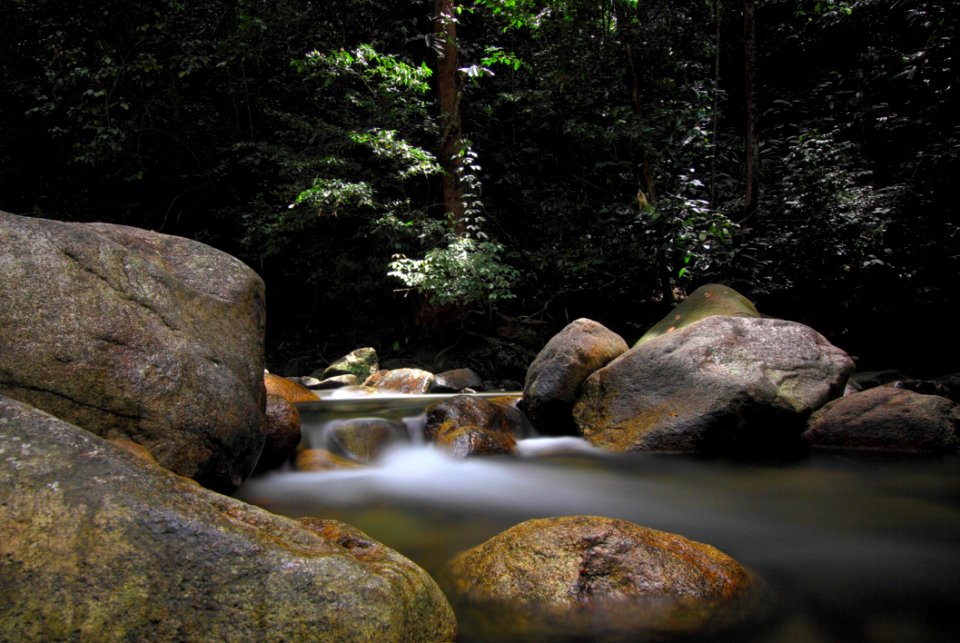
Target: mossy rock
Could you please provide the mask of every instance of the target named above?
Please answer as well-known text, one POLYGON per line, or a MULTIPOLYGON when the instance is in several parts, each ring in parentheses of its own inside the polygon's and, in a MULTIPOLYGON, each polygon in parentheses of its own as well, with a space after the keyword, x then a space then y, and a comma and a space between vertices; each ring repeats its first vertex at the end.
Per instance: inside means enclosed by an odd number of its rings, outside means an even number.
POLYGON ((696 289, 659 322, 651 328, 634 344, 634 348, 658 336, 675 331, 705 318, 715 315, 757 318, 761 316, 752 302, 734 289, 718 284, 707 284, 696 289))

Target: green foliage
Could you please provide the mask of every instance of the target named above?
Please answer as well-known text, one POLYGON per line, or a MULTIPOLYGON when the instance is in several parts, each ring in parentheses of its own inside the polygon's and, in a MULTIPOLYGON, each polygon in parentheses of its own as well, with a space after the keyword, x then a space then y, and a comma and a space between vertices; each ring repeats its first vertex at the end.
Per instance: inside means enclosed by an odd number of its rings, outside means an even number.
MULTIPOLYGON (((436 59, 431 5, 418 0, 182 2, 176 0, 81 3, 68 12, 51 0, 9 0, 0 11, 6 36, 0 42, 0 208, 52 217, 125 223, 197 238, 232 252, 260 271, 268 284, 272 344, 315 341, 339 354, 361 345, 411 336, 416 311, 425 304, 537 317, 555 326, 587 315, 631 335, 659 318, 675 296, 708 280, 732 283, 767 312, 803 320, 842 337, 912 323, 899 311, 922 305, 937 309, 956 298, 952 277, 960 270, 960 228, 951 187, 960 171, 956 48, 959 13, 945 0, 785 0, 757 3, 761 172, 758 210, 744 219, 742 5, 694 0, 479 0, 457 3, 463 144, 455 165, 466 214, 458 221, 446 220, 441 192, 439 115, 430 67, 436 59), (398 283, 418 297, 397 296, 398 283)), ((490 355, 514 354, 498 339, 490 355)))
POLYGON ((513 298, 512 288, 520 273, 501 262, 503 248, 500 244, 463 237, 452 240, 447 246, 431 249, 423 259, 410 259, 403 255, 396 255, 390 263, 391 275, 401 280, 406 287, 423 295, 432 305, 485 306, 513 298))

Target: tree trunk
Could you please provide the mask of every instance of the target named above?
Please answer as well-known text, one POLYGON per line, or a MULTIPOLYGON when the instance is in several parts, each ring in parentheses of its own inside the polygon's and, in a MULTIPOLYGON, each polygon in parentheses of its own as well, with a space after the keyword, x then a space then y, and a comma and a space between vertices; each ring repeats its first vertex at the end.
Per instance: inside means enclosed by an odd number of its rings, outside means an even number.
POLYGON ((744 20, 744 40, 745 118, 745 168, 744 203, 742 220, 746 220, 757 209, 759 182, 759 148, 757 124, 756 85, 756 45, 755 0, 744 0, 743 16, 744 20))
POLYGON ((464 230, 464 204, 458 180, 462 170, 461 143, 461 127, 459 107, 458 56, 456 25, 456 0, 435 0, 435 28, 437 60, 436 84, 439 104, 441 133, 439 153, 439 161, 443 169, 442 186, 443 205, 455 232, 460 235, 464 230))

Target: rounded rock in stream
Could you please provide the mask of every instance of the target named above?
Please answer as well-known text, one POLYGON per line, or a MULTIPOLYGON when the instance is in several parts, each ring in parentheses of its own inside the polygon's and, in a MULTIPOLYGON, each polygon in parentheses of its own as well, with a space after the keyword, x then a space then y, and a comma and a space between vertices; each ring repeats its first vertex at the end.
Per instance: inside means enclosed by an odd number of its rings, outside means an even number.
MULTIPOLYGON (((469 395, 457 395, 428 407, 424 429, 424 435, 426 439, 442 447, 455 456, 460 458, 477 455, 513 454, 516 449, 516 440, 527 432, 528 427, 525 416, 512 405, 469 395)), ((511 398, 494 398, 505 402, 511 398)))
POLYGON ((944 397, 936 395, 926 395, 903 389, 881 386, 834 400, 813 414, 803 436, 812 446, 924 452, 954 452, 960 444, 960 405, 944 397))
POLYGON ((839 395, 855 365, 848 355, 813 329, 800 323, 768 318, 712 316, 640 344, 591 375, 584 383, 572 413, 582 433, 593 445, 615 451, 661 451, 719 453, 750 457, 793 453, 802 446, 800 436, 811 413, 839 395))
POLYGON ((482 624, 487 620, 482 614, 495 614, 503 640, 647 640, 720 631, 739 624, 749 616, 761 592, 755 577, 735 560, 711 546, 617 519, 583 515, 528 520, 453 558, 441 580, 462 617, 482 624))
POLYGON ((291 403, 314 402, 320 399, 318 395, 299 382, 293 380, 288 378, 269 373, 264 373, 264 383, 267 395, 275 395, 283 398, 291 403))
POLYGON ((372 387, 378 391, 383 392, 411 394, 425 394, 429 392, 434 380, 434 375, 430 372, 414 368, 400 368, 389 370, 379 370, 366 379, 363 385, 372 387))
POLYGON ((545 345, 528 369, 524 383, 522 407, 533 425, 542 433, 550 435, 577 434, 571 412, 581 386, 588 376, 629 349, 624 339, 597 322, 587 319, 577 319, 566 326, 545 345))
POLYGON ((329 429, 326 436, 326 445, 330 451, 360 463, 369 463, 377 459, 388 447, 399 442, 410 442, 410 437, 403 422, 382 418, 359 418, 339 421, 329 429))

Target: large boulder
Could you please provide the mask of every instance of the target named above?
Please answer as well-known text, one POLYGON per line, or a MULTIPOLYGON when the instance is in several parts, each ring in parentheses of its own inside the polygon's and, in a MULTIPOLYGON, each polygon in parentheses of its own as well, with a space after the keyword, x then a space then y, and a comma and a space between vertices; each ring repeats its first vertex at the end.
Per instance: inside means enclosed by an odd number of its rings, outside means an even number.
POLYGON ((430 577, 415 564, 350 527, 328 521, 302 523, 266 512, 206 489, 84 431, 20 403, 0 396, 0 585, 0 638, 22 641, 81 640, 219 641, 290 640, 358 641, 451 641, 456 635, 456 622, 447 600, 430 577))
POLYGON ((66 223, 0 213, 0 391, 104 437, 126 437, 148 448, 163 466, 218 490, 233 491, 253 469, 265 440, 263 431, 265 398, 263 382, 264 285, 260 278, 240 261, 207 246, 185 239, 117 225, 66 223))
POLYGON ((960 405, 944 397, 917 393, 909 390, 885 386, 879 386, 832 401, 812 415, 809 422, 809 427, 802 437, 815 446, 908 451, 947 452, 956 450, 960 442, 960 405))
POLYGON ((638 346, 643 343, 661 335, 674 332, 684 327, 711 316, 731 316, 757 318, 761 316, 752 302, 734 289, 720 284, 707 284, 696 289, 659 322, 649 329, 633 346, 638 346))
POLYGON ((806 325, 777 319, 712 316, 676 331, 656 337, 627 352, 586 379, 573 413, 583 434, 593 445, 617 451, 727 452, 734 455, 766 455, 796 446, 808 415, 842 393, 846 379, 855 367, 851 358, 806 325))
POLYGON ((628 347, 623 338, 595 321, 580 318, 572 322, 550 339, 531 364, 527 372, 523 389, 522 407, 533 425, 542 433, 552 435, 575 434, 577 430, 570 413, 581 386, 588 376, 626 351, 628 347))
POLYGON ((658 640, 659 636, 690 635, 732 625, 742 617, 744 609, 758 594, 759 585, 748 570, 714 547, 689 540, 681 536, 646 528, 623 520, 594 516, 570 516, 528 520, 453 558, 442 580, 453 603, 468 617, 473 610, 496 614, 498 628, 514 628, 497 633, 505 640, 658 640))

